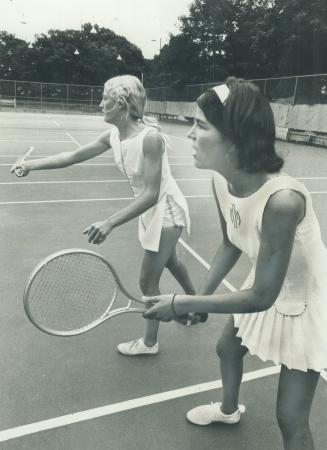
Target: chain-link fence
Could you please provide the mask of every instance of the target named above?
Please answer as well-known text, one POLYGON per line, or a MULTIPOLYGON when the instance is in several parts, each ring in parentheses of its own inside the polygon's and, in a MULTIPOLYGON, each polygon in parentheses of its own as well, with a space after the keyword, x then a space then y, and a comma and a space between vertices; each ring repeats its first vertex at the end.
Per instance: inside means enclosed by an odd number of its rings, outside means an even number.
POLYGON ((16 109, 31 110, 35 109, 60 111, 65 112, 77 112, 94 113, 102 111, 98 108, 102 98, 103 86, 75 85, 65 84, 34 82, 5 80, 0 80, 0 107, 9 107, 11 100, 16 109))
MULTIPOLYGON (((29 110, 38 109, 50 111, 96 113, 101 111, 99 107, 102 98, 103 86, 78 85, 6 80, 0 80, 0 108, 13 106, 17 109, 29 110)), ((319 74, 319 75, 258 79, 251 80, 261 88, 271 102, 291 105, 300 104, 327 104, 327 74, 319 74)), ((218 83, 207 83, 182 86, 150 88, 146 89, 148 99, 154 101, 194 102, 199 95, 209 88, 218 83)))
MULTIPOLYGON (((293 105, 298 104, 305 104, 309 105, 316 104, 327 104, 327 74, 318 74, 314 75, 262 79, 256 79, 250 80, 260 87, 271 102, 276 103, 289 104, 293 105)), ((211 83, 188 85, 181 87, 168 88, 170 87, 151 88, 146 90, 149 100, 158 101, 184 101, 193 102, 200 95, 209 88, 218 84, 219 83, 211 83)))

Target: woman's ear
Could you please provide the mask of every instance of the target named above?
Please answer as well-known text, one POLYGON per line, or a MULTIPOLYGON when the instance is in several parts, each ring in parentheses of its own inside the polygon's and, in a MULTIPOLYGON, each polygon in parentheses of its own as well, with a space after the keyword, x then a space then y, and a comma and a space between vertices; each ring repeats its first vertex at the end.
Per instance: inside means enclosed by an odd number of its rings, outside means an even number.
POLYGON ((117 99, 116 105, 117 103, 117 108, 123 111, 126 109, 126 103, 121 99, 117 99))

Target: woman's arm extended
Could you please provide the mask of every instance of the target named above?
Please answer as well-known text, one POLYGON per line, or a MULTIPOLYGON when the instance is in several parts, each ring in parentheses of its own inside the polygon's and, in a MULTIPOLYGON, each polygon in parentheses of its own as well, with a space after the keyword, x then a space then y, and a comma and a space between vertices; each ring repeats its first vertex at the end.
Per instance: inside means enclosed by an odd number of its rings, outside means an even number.
MULTIPOLYGON (((267 203, 263 217, 261 242, 256 269, 254 284, 248 289, 226 294, 185 296, 181 295, 176 296, 174 304, 176 314, 181 315, 191 312, 202 312, 226 314, 237 313, 252 313, 267 310, 273 305, 281 289, 288 267, 297 226, 303 218, 305 213, 305 202, 301 194, 290 190, 284 190, 278 192, 271 197, 267 203)), ((145 318, 169 321, 172 317, 171 308, 171 296, 158 297, 159 302, 145 313, 145 318)), ((156 298, 150 300, 155 303, 156 298)))
POLYGON ((21 164, 12 167, 11 172, 13 173, 18 166, 23 170, 25 177, 31 170, 46 170, 63 168, 86 160, 94 157, 102 153, 110 148, 109 140, 110 130, 105 132, 92 142, 88 144, 84 145, 73 151, 67 152, 63 152, 43 158, 25 161, 21 164))
POLYGON ((155 132, 151 132, 146 135, 143 142, 144 166, 145 187, 143 193, 127 206, 103 221, 94 223, 82 232, 89 235, 89 242, 96 244, 101 244, 113 229, 137 217, 156 204, 158 200, 160 191, 162 162, 163 142, 159 134, 155 132))

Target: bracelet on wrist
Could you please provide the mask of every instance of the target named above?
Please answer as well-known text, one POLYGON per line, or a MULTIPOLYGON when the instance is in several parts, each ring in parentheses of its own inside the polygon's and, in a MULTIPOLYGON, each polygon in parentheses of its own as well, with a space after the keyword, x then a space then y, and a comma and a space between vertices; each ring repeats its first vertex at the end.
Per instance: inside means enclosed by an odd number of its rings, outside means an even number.
POLYGON ((174 304, 175 298, 177 294, 174 293, 172 296, 171 304, 171 308, 173 316, 175 320, 179 320, 180 318, 181 317, 177 315, 174 304))

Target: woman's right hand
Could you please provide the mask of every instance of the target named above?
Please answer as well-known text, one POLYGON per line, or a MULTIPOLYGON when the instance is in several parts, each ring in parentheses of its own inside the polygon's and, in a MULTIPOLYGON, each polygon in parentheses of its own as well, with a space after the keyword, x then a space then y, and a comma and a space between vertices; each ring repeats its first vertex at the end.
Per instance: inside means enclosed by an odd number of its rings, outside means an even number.
POLYGON ((27 176, 29 172, 29 170, 26 163, 24 162, 22 163, 18 162, 13 165, 10 171, 10 172, 15 174, 16 176, 23 177, 27 176))

